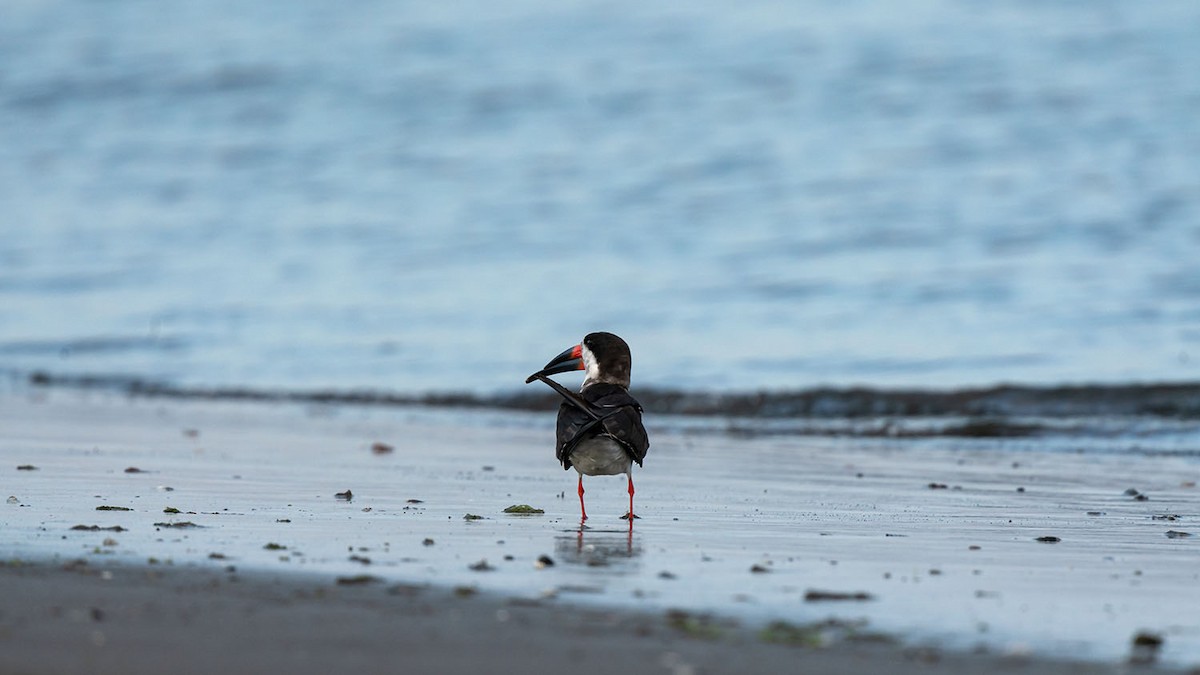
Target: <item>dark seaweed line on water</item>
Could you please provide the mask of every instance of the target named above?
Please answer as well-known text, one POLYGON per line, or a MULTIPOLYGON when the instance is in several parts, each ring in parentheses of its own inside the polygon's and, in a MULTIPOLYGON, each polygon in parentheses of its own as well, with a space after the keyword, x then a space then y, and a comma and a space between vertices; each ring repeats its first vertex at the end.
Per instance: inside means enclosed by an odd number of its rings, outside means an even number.
MULTIPOLYGON (((1037 435, 1046 426, 1028 419, 1131 416, 1189 420, 1200 419, 1200 382, 1147 384, 1058 386, 1050 387, 1008 385, 983 388, 951 390, 890 390, 867 388, 820 388, 792 391, 697 393, 655 388, 638 389, 634 392, 648 412, 699 417, 730 417, 768 420, 909 417, 960 417, 964 422, 940 426, 937 435, 996 437, 1037 435)), ((560 401, 554 392, 538 390, 487 395, 451 392, 414 395, 366 390, 283 390, 242 387, 183 387, 133 376, 111 375, 64 375, 40 371, 12 374, 34 386, 117 391, 131 396, 189 399, 294 402, 324 404, 508 409, 539 411, 556 408, 560 401)), ((892 429, 880 435, 905 435, 892 429)))

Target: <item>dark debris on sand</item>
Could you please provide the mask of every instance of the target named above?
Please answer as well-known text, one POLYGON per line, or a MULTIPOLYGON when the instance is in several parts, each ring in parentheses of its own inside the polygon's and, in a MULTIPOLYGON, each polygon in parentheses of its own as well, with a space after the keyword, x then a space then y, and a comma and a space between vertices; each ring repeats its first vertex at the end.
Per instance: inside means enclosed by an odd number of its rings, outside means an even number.
POLYGON ((1158 634, 1146 632, 1139 632, 1132 638, 1130 660, 1131 664, 1144 665, 1149 665, 1156 662, 1160 651, 1164 643, 1164 638, 1158 634))
POLYGON ((818 590, 809 590, 805 593, 804 602, 826 602, 833 601, 837 602, 848 601, 860 602, 873 600, 874 596, 865 592, 841 592, 818 590))
POLYGON ((337 577, 336 584, 343 586, 358 586, 372 584, 382 581, 382 579, 373 575, 361 574, 362 575, 344 576, 337 577))

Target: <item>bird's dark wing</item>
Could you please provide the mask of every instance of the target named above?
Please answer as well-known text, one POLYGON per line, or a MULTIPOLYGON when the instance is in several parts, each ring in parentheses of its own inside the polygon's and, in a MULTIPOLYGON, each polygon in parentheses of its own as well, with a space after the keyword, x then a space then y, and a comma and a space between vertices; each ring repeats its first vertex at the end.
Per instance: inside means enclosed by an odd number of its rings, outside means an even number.
POLYGON ((642 407, 623 387, 607 384, 596 384, 585 389, 579 396, 591 406, 591 410, 585 411, 574 402, 565 402, 560 406, 557 428, 556 456, 566 469, 570 468, 570 453, 581 440, 606 433, 622 445, 632 460, 641 466, 649 447, 649 440, 642 421, 642 407), (592 417, 598 413, 598 420, 592 417))
POLYGON ((556 456, 565 469, 571 468, 570 453, 579 442, 598 433, 597 428, 601 423, 600 419, 594 418, 572 403, 564 402, 560 407, 557 421, 556 456))
POLYGON ((633 460, 641 467, 649 447, 649 440, 642 421, 641 407, 634 401, 632 405, 622 405, 618 407, 610 414, 604 415, 601 422, 606 432, 620 442, 633 460))

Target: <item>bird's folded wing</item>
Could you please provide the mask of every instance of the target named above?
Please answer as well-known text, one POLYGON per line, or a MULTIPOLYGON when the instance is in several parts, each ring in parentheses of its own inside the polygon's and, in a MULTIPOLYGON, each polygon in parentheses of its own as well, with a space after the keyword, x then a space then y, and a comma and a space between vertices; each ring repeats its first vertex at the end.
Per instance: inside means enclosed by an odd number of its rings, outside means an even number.
POLYGON ((649 441, 642 420, 642 406, 625 388, 614 385, 595 385, 584 391, 583 396, 596 406, 599 411, 605 433, 613 437, 621 443, 634 461, 641 465, 648 451, 649 441))
POLYGON ((641 408, 634 401, 634 405, 621 405, 611 412, 606 410, 600 422, 604 427, 605 431, 621 443, 634 461, 641 466, 649 447, 648 437, 642 422, 641 408))
POLYGON ((594 427, 602 423, 601 419, 591 417, 570 403, 564 402, 560 408, 557 420, 556 449, 556 456, 565 469, 571 468, 570 453, 581 440, 594 434, 594 427))

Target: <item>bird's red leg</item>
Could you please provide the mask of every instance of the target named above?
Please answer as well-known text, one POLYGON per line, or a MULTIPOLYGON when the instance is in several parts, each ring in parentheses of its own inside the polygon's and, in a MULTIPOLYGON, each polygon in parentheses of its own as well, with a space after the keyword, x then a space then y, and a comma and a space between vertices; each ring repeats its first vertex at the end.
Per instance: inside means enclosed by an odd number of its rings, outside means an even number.
POLYGON ((635 492, 631 474, 632 473, 627 474, 628 487, 628 491, 630 503, 629 510, 627 514, 622 518, 630 520, 631 525, 633 520, 638 517, 634 514, 633 505, 633 500, 635 492))
POLYGON ((586 510, 584 504, 584 489, 582 479, 582 473, 579 477, 578 490, 578 495, 580 500, 581 512, 581 521, 587 519, 586 510))

